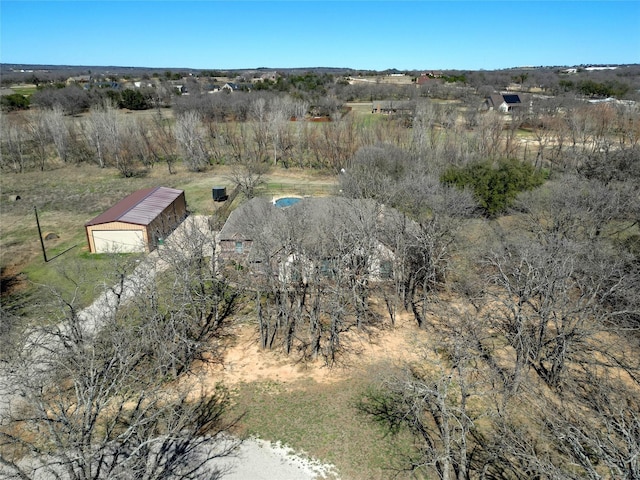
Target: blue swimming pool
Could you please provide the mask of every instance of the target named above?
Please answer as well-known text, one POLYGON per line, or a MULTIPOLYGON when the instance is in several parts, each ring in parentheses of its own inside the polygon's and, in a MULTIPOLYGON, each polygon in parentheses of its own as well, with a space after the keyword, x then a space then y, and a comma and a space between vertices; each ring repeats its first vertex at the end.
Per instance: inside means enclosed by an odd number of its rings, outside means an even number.
POLYGON ((288 207, 297 203, 302 200, 301 198, 297 197, 284 197, 278 199, 274 201, 275 206, 281 208, 288 207))

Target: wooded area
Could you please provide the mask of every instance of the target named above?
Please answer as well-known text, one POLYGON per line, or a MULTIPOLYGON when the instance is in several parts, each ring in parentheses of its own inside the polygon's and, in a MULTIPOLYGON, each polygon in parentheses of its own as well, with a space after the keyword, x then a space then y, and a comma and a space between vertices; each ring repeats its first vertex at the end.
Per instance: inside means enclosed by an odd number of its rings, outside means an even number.
MULTIPOLYGON (((354 400, 357 421, 379 423, 391 444, 409 434, 412 446, 387 462, 397 478, 488 479, 640 479, 640 115, 637 67, 573 76, 556 72, 451 72, 424 85, 364 85, 326 74, 288 75, 244 91, 206 93, 196 81, 186 96, 151 87, 144 98, 150 109, 132 114, 122 109, 123 96, 75 86, 40 90, 32 95, 29 109, 2 114, 2 170, 15 190, 26 173, 89 164, 116 172, 124 183, 163 168, 170 179, 179 168, 203 176, 224 168, 239 194, 233 205, 241 213, 243 238, 251 247, 225 257, 201 231, 193 230, 179 247, 162 250, 151 281, 137 284, 132 299, 119 298, 133 258, 115 256, 103 283, 115 294, 96 330, 79 320, 78 294, 49 289, 59 316, 37 320, 3 300, 1 333, 3 384, 23 399, 0 412, 0 472, 26 479, 42 470, 68 478, 199 478, 210 459, 229 454, 235 445, 228 435, 240 418, 228 415, 229 393, 224 386, 197 394, 181 387, 206 362, 223 362, 231 325, 249 321, 263 350, 277 351, 293 362, 337 368, 357 360, 358 343, 396 328, 399 316, 411 317, 415 330, 428 333, 428 340, 410 347, 417 358, 379 374, 354 400), (281 210, 256 196, 273 171, 322 172, 336 177, 336 195, 307 200, 281 210), (483 107, 484 96, 518 83, 523 106, 506 114, 483 107), (410 109, 386 115, 370 113, 368 106, 376 98, 409 102, 410 109), (73 94, 89 100, 81 107, 63 104, 73 94), (547 79, 544 92, 531 91, 547 79)), ((217 232, 228 218, 212 215, 210 222, 217 232)), ((79 286, 78 272, 66 273, 79 286)))

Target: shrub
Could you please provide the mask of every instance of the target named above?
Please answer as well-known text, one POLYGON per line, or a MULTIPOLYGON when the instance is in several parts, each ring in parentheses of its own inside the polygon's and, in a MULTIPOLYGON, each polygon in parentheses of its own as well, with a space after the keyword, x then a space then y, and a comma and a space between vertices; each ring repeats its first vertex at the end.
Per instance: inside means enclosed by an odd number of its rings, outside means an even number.
POLYGON ((455 186, 461 189, 470 187, 481 207, 487 215, 494 216, 504 211, 521 191, 530 190, 542 184, 547 176, 547 172, 534 169, 530 164, 523 163, 516 160, 503 159, 497 162, 485 161, 471 163, 463 167, 451 167, 441 176, 441 181, 446 184, 455 186))
POLYGON ((126 89, 121 92, 119 104, 120 108, 125 108, 131 110, 143 110, 149 108, 147 101, 145 97, 139 90, 126 89))
POLYGON ((13 93, 15 94, 6 95, 1 97, 0 100, 2 108, 5 111, 24 110, 29 108, 30 99, 19 93, 13 93))

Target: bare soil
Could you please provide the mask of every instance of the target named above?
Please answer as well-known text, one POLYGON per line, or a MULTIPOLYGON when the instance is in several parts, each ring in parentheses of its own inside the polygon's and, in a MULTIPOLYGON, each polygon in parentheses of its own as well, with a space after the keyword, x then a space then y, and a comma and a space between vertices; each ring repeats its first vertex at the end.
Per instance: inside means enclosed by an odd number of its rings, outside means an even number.
POLYGON ((427 338, 427 333, 419 329, 408 311, 398 315, 395 326, 388 326, 372 334, 352 332, 348 341, 353 349, 346 354, 337 367, 328 368, 322 359, 311 362, 299 362, 294 355, 288 356, 277 350, 264 350, 260 348, 257 327, 246 323, 236 326, 230 344, 227 348, 222 365, 207 365, 202 367, 201 378, 209 388, 222 381, 225 385, 232 386, 242 383, 263 382, 271 381, 290 389, 303 388, 306 381, 311 380, 319 384, 330 384, 343 381, 361 372, 367 371, 371 365, 385 363, 398 365, 412 359, 416 359, 419 352, 413 347, 427 338))

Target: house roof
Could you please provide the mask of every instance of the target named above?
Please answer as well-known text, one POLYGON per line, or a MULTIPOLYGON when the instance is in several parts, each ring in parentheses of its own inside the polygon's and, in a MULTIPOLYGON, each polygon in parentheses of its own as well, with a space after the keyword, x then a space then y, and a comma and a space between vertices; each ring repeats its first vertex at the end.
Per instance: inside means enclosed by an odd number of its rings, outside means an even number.
POLYGON ((96 217, 85 224, 85 226, 90 226, 113 222, 120 222, 141 225, 148 225, 181 195, 185 192, 179 190, 166 187, 153 187, 136 191, 123 199, 111 208, 96 217))
POLYGON ((509 105, 516 105, 521 104, 521 100, 518 94, 504 94, 502 96, 505 102, 509 105))
POLYGON ((492 95, 488 96, 486 100, 490 107, 497 108, 503 102, 503 98, 502 95, 498 94, 490 94, 492 95))
POLYGON ((506 103, 509 106, 517 106, 521 104, 521 100, 518 94, 493 94, 487 97, 487 102, 490 106, 494 108, 498 108, 502 103, 506 103))
POLYGON ((265 198, 255 198, 244 204, 232 212, 218 236, 218 240, 223 241, 260 240, 263 245, 272 252, 281 250, 291 240, 297 242, 306 250, 326 249, 339 238, 345 238, 367 231, 384 244, 393 246, 396 229, 392 225, 399 225, 401 214, 395 210, 384 206, 372 200, 352 199, 341 197, 310 197, 285 208, 279 208, 265 198))
POLYGON ((250 240, 254 237, 253 226, 257 219, 264 219, 275 220, 275 216, 282 214, 282 209, 278 209, 270 202, 266 199, 261 197, 255 197, 232 211, 218 235, 219 239, 224 240, 250 240))

